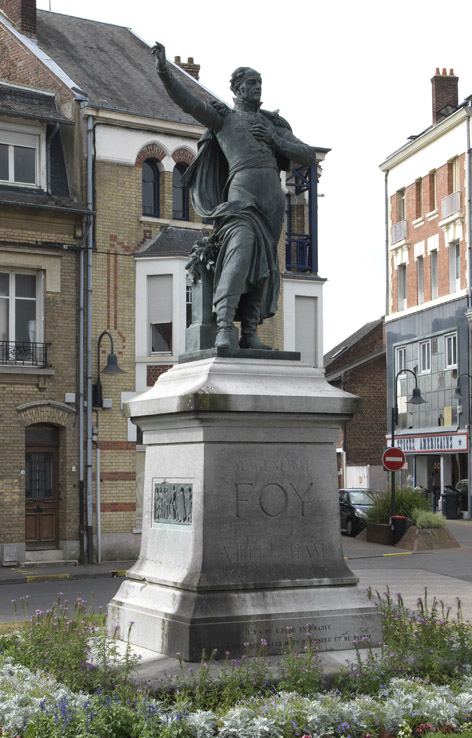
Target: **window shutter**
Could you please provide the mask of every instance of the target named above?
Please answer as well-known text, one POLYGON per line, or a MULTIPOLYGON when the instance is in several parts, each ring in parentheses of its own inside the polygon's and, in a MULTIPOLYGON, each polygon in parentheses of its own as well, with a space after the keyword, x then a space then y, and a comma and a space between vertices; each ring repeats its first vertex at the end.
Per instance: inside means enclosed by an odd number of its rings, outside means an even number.
POLYGON ((45 271, 40 271, 37 276, 37 294, 36 317, 36 342, 40 343, 44 343, 44 303, 45 281, 45 271))
POLYGON ((172 275, 154 275, 149 278, 149 321, 151 324, 162 323, 172 323, 172 275))
POLYGON ((11 131, 6 131, 2 130, 0 133, 0 143, 13 145, 33 148, 37 148, 39 137, 33 134, 27 134, 19 133, 11 131))

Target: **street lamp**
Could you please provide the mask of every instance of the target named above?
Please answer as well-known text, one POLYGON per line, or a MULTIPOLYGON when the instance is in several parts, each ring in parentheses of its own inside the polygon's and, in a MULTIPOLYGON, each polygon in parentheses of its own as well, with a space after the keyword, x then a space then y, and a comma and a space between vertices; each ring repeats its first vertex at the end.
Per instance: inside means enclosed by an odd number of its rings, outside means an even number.
POLYGON ((116 354, 114 353, 113 346, 113 340, 111 334, 106 329, 99 336, 97 347, 97 381, 95 385, 93 385, 93 407, 103 407, 102 389, 100 375, 100 373, 112 374, 125 373, 119 366, 116 354), (100 371, 100 345, 102 338, 106 335, 109 337, 111 345, 111 352, 107 358, 107 365, 100 371))
MULTIPOLYGON (((115 374, 125 372, 119 367, 117 357, 113 350, 113 340, 111 334, 106 330, 99 335, 97 349, 97 381, 95 385, 92 385, 92 405, 95 407, 102 407, 103 403, 100 373, 115 374), (100 346, 102 339, 106 334, 110 338, 111 352, 108 356, 106 365, 103 370, 100 370, 100 346)), ((88 563, 93 564, 93 508, 92 485, 92 445, 93 441, 92 418, 91 408, 87 408, 87 465, 86 484, 87 522, 87 543, 88 563)), ((88 382, 91 382, 91 365, 88 371, 88 382)), ((98 516, 100 512, 97 507, 98 516)))
MULTIPOLYGON (((417 385, 417 376, 411 369, 401 369, 396 375, 394 381, 394 403, 392 408, 391 423, 391 441, 392 449, 395 445, 395 426, 398 421, 397 392, 397 380, 400 375, 407 372, 413 375, 415 382, 415 386, 411 397, 406 403, 417 405, 427 402, 422 398, 420 390, 417 385)), ((395 472, 391 471, 391 518, 396 514, 395 503, 395 472)))
MULTIPOLYGON (((467 516, 469 520, 472 519, 472 512, 471 481, 472 471, 471 467, 472 463, 471 450, 470 404, 470 386, 468 382, 469 418, 468 417, 469 422, 467 427, 468 441, 468 472, 467 491, 468 509, 467 516)), ((470 381, 472 377, 468 372, 462 372, 457 378, 457 382, 453 397, 455 400, 462 401, 463 397, 460 386, 460 378, 466 375, 470 381)))

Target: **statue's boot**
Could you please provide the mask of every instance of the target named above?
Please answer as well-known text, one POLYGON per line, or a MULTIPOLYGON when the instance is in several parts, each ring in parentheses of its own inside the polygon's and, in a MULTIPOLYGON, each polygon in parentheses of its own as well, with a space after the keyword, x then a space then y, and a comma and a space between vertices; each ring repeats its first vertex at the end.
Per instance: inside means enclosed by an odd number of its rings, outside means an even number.
POLYGON ((253 292, 244 294, 241 298, 239 306, 239 310, 241 314, 241 336, 239 342, 239 348, 252 349, 272 350, 272 347, 261 342, 256 332, 260 321, 260 315, 263 290, 261 289, 253 292))
POLYGON ((239 301, 239 295, 232 295, 218 301, 215 307, 216 311, 217 333, 215 343, 215 347, 220 348, 231 348, 231 334, 233 327, 233 321, 239 301))

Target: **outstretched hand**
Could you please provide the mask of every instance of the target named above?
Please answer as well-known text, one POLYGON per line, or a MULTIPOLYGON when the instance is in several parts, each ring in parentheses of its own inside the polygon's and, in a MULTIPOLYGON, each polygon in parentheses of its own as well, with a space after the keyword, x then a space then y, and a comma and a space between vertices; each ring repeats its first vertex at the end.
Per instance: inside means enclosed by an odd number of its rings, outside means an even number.
POLYGON ((164 45, 156 41, 154 45, 151 50, 151 52, 155 59, 155 66, 158 71, 166 71, 166 53, 164 45))

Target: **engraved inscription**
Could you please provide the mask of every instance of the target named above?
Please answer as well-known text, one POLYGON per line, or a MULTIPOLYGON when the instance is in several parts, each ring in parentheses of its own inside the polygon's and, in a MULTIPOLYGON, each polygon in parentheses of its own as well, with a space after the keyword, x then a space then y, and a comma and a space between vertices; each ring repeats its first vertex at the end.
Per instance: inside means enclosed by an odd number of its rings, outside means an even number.
POLYGON ((261 473, 272 473, 276 472, 279 474, 309 472, 309 466, 307 460, 288 457, 283 457, 278 459, 249 459, 243 458, 231 460, 231 463, 235 471, 241 473, 251 473, 256 472, 261 473))
POLYGON ((283 561, 311 560, 316 561, 324 560, 326 555, 324 542, 317 541, 316 543, 311 542, 295 543, 286 544, 279 542, 273 545, 268 543, 260 543, 250 544, 236 543, 224 546, 225 557, 228 562, 235 563, 242 563, 254 561, 270 561, 272 562, 283 561))
POLYGON ((308 516, 310 507, 314 501, 314 483, 310 482, 296 485, 292 482, 288 482, 283 485, 278 482, 270 482, 260 486, 247 482, 242 483, 235 483, 235 506, 236 518, 243 519, 249 519, 254 513, 255 507, 267 518, 277 518, 286 513, 302 517, 308 516))
POLYGON ((190 525, 192 521, 192 509, 193 495, 192 484, 177 484, 163 482, 155 484, 154 490, 153 511, 153 523, 162 523, 186 525, 190 525))
POLYGON ((372 634, 369 630, 358 633, 340 630, 329 623, 320 623, 293 627, 289 626, 255 627, 247 627, 242 633, 244 640, 257 648, 263 640, 269 649, 275 649, 285 647, 289 638, 293 648, 301 651, 305 645, 308 631, 312 638, 319 646, 321 651, 332 648, 335 643, 334 648, 344 647, 351 647, 353 642, 372 641, 372 634))

